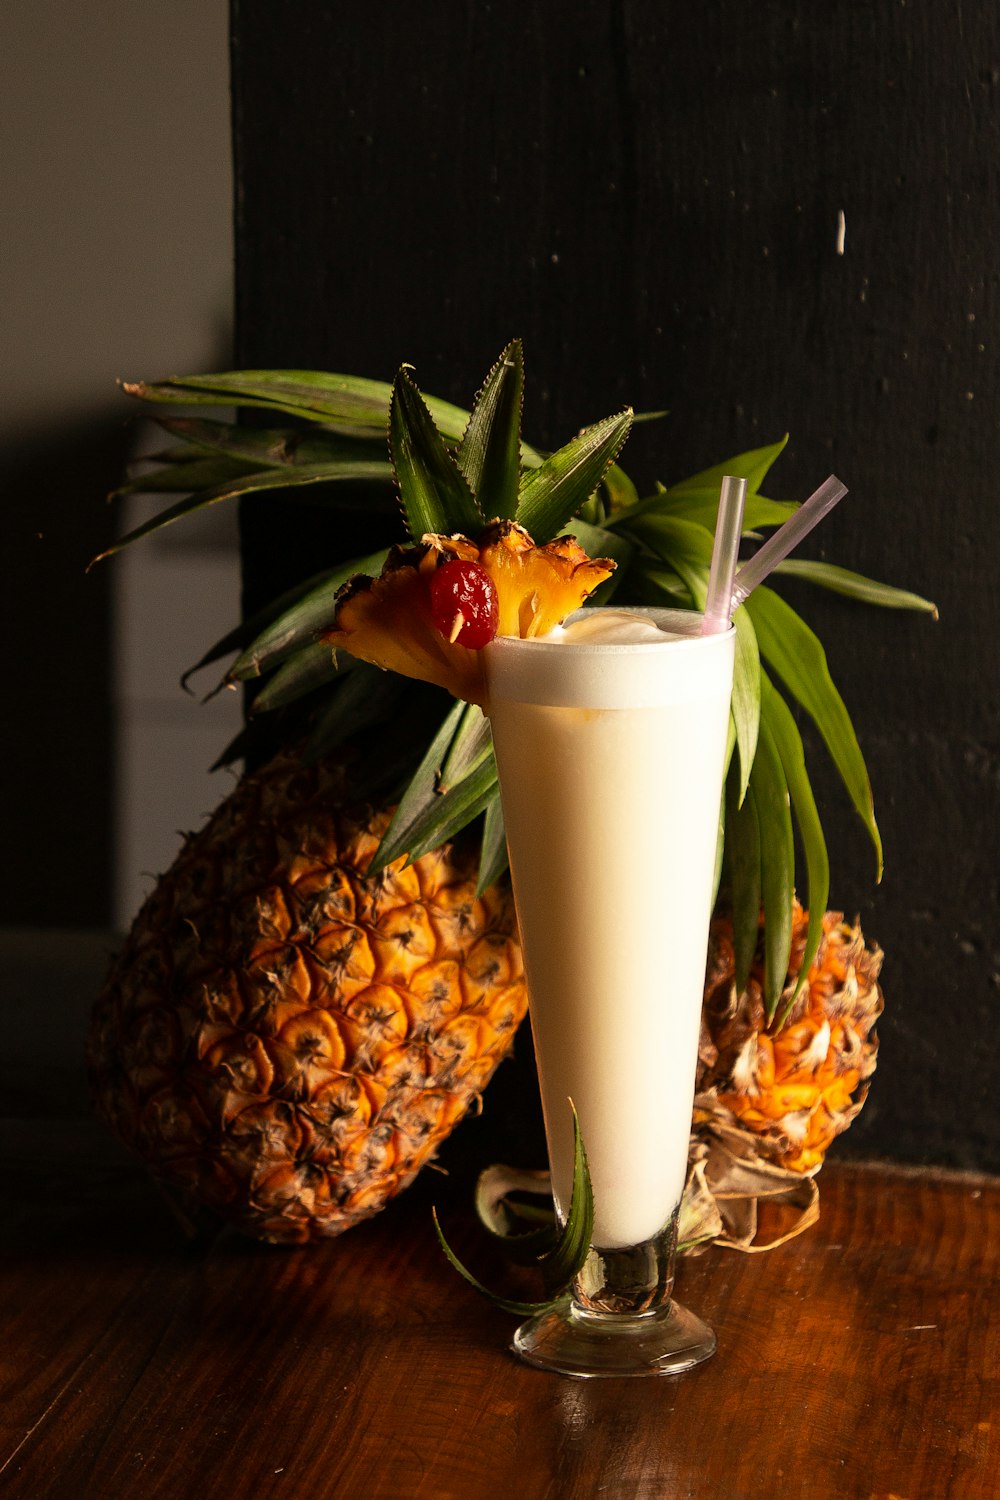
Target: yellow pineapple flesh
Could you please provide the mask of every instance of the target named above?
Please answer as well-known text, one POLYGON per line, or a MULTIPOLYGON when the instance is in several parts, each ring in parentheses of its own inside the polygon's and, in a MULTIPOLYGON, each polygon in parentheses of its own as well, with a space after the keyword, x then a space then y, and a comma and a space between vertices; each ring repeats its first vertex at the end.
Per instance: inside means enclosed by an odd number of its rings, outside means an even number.
POLYGON ((334 764, 307 766, 286 753, 243 780, 202 830, 188 841, 141 911, 95 1007, 87 1054, 99 1111, 167 1186, 265 1241, 295 1243, 335 1234, 372 1215, 409 1182, 489 1081, 527 1008, 511 898, 499 887, 477 897, 475 860, 449 844, 405 866, 401 859, 371 879, 363 874, 390 819, 387 810, 370 816, 345 807, 346 772, 334 764))

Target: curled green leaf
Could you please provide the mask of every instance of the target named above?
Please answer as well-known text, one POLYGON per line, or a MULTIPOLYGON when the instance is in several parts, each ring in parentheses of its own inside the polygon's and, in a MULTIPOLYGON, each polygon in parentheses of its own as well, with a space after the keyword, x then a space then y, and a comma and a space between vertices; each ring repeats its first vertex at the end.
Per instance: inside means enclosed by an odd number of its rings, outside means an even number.
POLYGON ((523 1301, 507 1298, 487 1287, 474 1276, 461 1261, 449 1245, 441 1226, 436 1207, 431 1211, 435 1232, 439 1245, 449 1263, 470 1286, 502 1311, 521 1317, 529 1317, 555 1306, 558 1300, 544 1299, 540 1301, 523 1301))
POLYGON ((520 1316, 529 1316, 557 1305, 564 1299, 573 1280, 582 1268, 588 1254, 593 1231, 593 1196, 585 1149, 575 1106, 569 1101, 574 1123, 574 1173, 571 1200, 565 1223, 552 1244, 552 1233, 544 1228, 511 1235, 498 1232, 492 1208, 484 1215, 484 1189, 477 1192, 477 1206, 490 1233, 511 1251, 511 1259, 518 1263, 534 1265, 541 1273, 548 1296, 540 1302, 512 1301, 488 1289, 462 1263, 448 1245, 435 1210, 433 1216, 438 1241, 449 1262, 470 1285, 500 1308, 520 1316), (536 1247, 544 1247, 541 1254, 534 1254, 536 1247))

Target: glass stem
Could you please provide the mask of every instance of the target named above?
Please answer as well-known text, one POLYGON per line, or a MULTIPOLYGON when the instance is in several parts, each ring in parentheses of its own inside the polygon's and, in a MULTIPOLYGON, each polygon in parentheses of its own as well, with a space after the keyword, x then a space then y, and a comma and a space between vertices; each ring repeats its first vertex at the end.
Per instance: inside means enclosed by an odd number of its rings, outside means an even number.
POLYGON ((676 1209, 669 1222, 659 1234, 640 1244, 623 1248, 607 1249, 591 1246, 586 1260, 573 1285, 573 1302, 580 1311, 587 1314, 639 1315, 653 1312, 669 1303, 673 1288, 678 1216, 676 1209))

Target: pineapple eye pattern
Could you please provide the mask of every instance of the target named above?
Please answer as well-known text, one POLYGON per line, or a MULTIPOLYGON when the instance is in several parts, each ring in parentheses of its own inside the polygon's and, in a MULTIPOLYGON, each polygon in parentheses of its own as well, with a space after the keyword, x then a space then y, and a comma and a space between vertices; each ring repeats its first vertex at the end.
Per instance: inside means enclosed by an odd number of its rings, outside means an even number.
POLYGON ((496 589, 490 576, 481 565, 473 561, 451 559, 435 570, 430 581, 431 612, 435 627, 450 643, 476 650, 485 646, 496 635, 499 615, 496 589))

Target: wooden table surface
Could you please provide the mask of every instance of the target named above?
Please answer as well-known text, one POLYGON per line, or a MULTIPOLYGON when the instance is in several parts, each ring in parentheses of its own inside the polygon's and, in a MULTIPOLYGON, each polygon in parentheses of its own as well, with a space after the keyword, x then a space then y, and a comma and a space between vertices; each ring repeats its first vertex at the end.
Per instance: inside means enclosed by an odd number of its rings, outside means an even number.
MULTIPOLYGON (((524 1368, 506 1350, 516 1320, 490 1307, 454 1275, 436 1247, 428 1212, 442 1180, 428 1173, 380 1217, 333 1241, 295 1251, 258 1246, 226 1232, 188 1244, 147 1177, 93 1120, 25 1112, 0 1122, 0 1497, 186 1500, 244 1496, 350 1500, 476 1500, 480 1497, 741 1500, 995 1500, 1000 1493, 1000 1180, 829 1162, 822 1174, 820 1224, 780 1249, 753 1257, 718 1249, 682 1264, 677 1291, 718 1330, 719 1353, 697 1372, 674 1379, 579 1381, 524 1368)), ((470 1208, 452 1196, 447 1225, 459 1250, 475 1253, 470 1208)))

